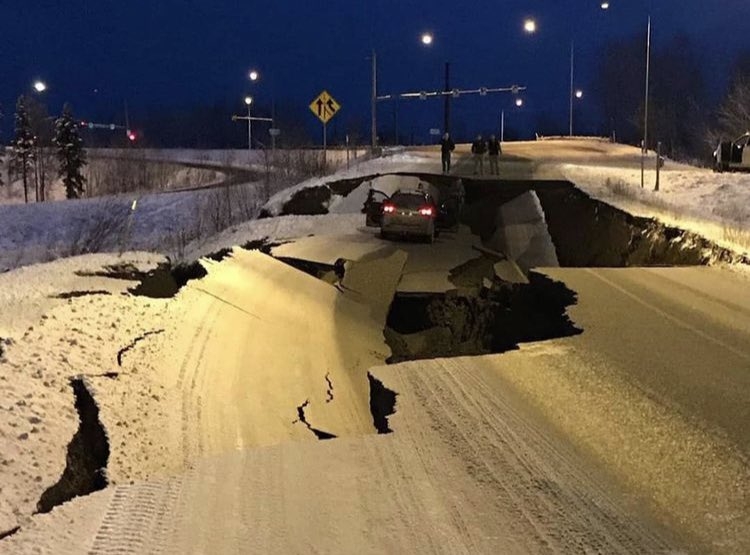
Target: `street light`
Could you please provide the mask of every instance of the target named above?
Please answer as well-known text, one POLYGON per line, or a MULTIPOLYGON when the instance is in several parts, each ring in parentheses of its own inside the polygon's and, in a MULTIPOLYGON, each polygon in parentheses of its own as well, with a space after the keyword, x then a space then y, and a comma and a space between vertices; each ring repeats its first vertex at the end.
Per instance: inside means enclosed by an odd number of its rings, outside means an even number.
MULTIPOLYGON (((574 93, 577 98, 581 98, 582 95, 577 97, 577 92, 574 92, 574 79, 575 57, 575 46, 574 41, 571 37, 570 50, 570 66, 569 113, 569 136, 573 136, 573 103, 574 93)), ((536 21, 532 18, 527 18, 524 22, 524 30, 529 34, 534 34, 537 30, 537 26, 536 21)), ((602 9, 607 9, 610 5, 605 1, 602 5, 602 9)))
POLYGON ((249 79, 254 82, 257 81, 260 77, 259 72, 255 70, 253 70, 249 72, 249 79))
MULTIPOLYGON (((505 108, 501 112, 501 135, 500 142, 504 144, 505 121, 505 108)), ((522 97, 517 97, 514 102, 514 103, 517 108, 521 108, 524 104, 522 97)))
POLYGON ((581 99, 583 96, 583 91, 579 89, 575 91, 575 96, 577 99, 581 99))
POLYGON ((609 9, 610 5, 610 3, 605 1, 601 3, 601 8, 602 10, 606 10, 609 9))
POLYGON ((47 86, 43 81, 37 80, 39 81, 34 82, 33 87, 36 92, 41 93, 47 90, 47 86))
MULTIPOLYGON (((377 102, 378 98, 377 89, 377 53, 373 47, 371 58, 372 85, 371 90, 371 146, 373 153, 377 147, 377 102)), ((434 41, 434 35, 431 33, 423 33, 421 36, 421 43, 425 46, 431 46, 434 41)))

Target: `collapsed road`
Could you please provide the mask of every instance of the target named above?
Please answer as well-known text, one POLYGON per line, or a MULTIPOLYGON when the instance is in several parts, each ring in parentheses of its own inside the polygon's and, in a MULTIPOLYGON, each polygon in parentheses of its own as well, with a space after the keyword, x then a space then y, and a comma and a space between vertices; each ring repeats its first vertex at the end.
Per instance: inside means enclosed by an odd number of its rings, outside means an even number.
MULTIPOLYGON (((330 236, 305 237, 261 251, 237 249, 221 261, 203 261, 207 273, 172 290, 158 319, 128 343, 118 380, 94 380, 100 398, 99 417, 109 436, 108 488, 57 507, 2 541, 10 553, 41 544, 56 552, 112 552, 126 546, 133 552, 267 552, 432 552, 439 553, 552 552, 661 553, 685 551, 748 552, 746 493, 750 486, 747 396, 750 392, 750 295, 745 277, 703 264, 730 256, 716 247, 650 225, 588 202, 564 183, 468 184, 465 226, 430 245, 384 242, 365 230, 330 236), (149 429, 157 429, 159 441, 148 442, 116 423, 123 407, 106 402, 106 389, 122 387, 145 379, 159 391, 159 412, 140 414, 149 429), (152 471, 137 473, 119 453, 133 450, 152 471), (345 259, 343 275, 335 269, 345 259)), ((105 305, 145 302, 135 297, 88 299, 105 305)))

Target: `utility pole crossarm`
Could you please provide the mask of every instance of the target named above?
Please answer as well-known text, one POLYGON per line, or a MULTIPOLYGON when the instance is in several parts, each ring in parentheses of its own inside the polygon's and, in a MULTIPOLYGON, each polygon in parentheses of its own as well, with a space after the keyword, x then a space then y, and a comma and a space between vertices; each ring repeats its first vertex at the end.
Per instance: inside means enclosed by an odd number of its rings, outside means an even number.
POLYGON ((271 118, 255 117, 241 116, 233 115, 231 119, 234 121, 240 120, 247 121, 259 121, 271 122, 275 121, 271 118))
POLYGON ((407 99, 417 98, 422 99, 451 96, 456 97, 463 95, 477 94, 484 95, 494 93, 504 93, 509 92, 515 94, 526 90, 528 87, 514 85, 509 87, 497 87, 491 88, 483 87, 475 89, 455 89, 447 91, 428 91, 410 92, 384 95, 375 97, 377 101, 395 100, 400 98, 407 99))

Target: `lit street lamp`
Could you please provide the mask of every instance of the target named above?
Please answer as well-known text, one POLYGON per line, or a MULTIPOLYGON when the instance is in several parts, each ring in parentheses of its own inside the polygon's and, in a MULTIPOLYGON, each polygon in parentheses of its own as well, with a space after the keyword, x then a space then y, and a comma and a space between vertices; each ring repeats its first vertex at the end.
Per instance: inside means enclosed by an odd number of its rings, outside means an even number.
POLYGON ((432 44, 434 39, 433 35, 430 33, 424 33, 421 38, 422 44, 426 46, 428 46, 432 44))
MULTIPOLYGON (((569 136, 573 136, 573 103, 574 95, 577 99, 582 97, 582 91, 574 91, 574 85, 575 53, 575 45, 573 39, 571 39, 570 48, 570 68, 569 111, 569 136), (581 96, 578 96, 578 92, 581 92, 581 96)), ((524 25, 524 30, 529 34, 534 34, 537 30, 536 20, 530 18, 525 20, 524 25)), ((602 4, 602 9, 607 9, 610 5, 606 2, 602 4)))
POLYGON ((254 82, 258 80, 260 77, 259 71, 253 70, 249 72, 249 79, 254 82))
POLYGON ((47 87, 46 83, 42 81, 38 80, 38 81, 34 82, 33 87, 36 92, 41 93, 46 91, 47 87))
MULTIPOLYGON (((501 112, 501 135, 500 140, 501 144, 504 143, 505 121, 505 108, 501 112)), ((520 109, 524 104, 523 98, 517 97, 514 102, 515 106, 520 109)))
POLYGON ((576 90, 575 95, 575 96, 577 99, 581 99, 583 96, 583 91, 579 89, 580 90, 576 90))

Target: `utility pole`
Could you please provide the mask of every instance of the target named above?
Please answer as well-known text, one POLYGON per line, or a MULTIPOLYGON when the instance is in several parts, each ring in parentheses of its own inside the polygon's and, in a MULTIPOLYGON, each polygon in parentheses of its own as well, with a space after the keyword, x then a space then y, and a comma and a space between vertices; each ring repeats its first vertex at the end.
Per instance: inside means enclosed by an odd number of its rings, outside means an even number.
POLYGON ((647 32, 646 65, 645 91, 644 110, 644 132, 642 145, 641 162, 641 185, 643 189, 645 186, 645 177, 644 173, 645 163, 645 157, 648 147, 648 129, 649 107, 649 94, 651 43, 651 15, 649 14, 648 19, 647 32))
POLYGON ((569 118, 569 137, 573 137, 573 123, 574 85, 574 42, 575 41, 571 40, 570 55, 570 75, 569 118))
POLYGON ((377 148, 377 56, 375 51, 373 48, 371 57, 372 67, 372 79, 371 102, 371 146, 373 155, 377 148))
MULTIPOLYGON (((450 133, 451 107, 450 103, 451 101, 451 94, 445 94, 444 115, 444 132, 450 133)), ((446 61, 445 66, 445 87, 444 91, 447 93, 450 92, 450 63, 446 61)))

